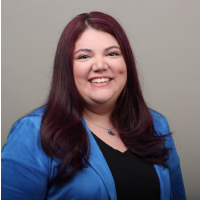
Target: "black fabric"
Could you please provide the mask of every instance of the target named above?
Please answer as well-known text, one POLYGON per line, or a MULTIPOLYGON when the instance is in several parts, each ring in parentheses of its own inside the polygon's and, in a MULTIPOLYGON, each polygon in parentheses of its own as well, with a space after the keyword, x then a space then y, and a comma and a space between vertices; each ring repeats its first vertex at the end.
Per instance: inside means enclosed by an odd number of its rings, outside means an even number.
POLYGON ((105 158, 113 176, 115 183, 117 194, 117 199, 120 200, 159 200, 160 198, 160 186, 158 177, 153 165, 147 163, 142 160, 132 152, 128 150, 123 153, 115 149, 108 145, 100 139, 95 135, 93 134, 95 139, 103 154, 105 158))

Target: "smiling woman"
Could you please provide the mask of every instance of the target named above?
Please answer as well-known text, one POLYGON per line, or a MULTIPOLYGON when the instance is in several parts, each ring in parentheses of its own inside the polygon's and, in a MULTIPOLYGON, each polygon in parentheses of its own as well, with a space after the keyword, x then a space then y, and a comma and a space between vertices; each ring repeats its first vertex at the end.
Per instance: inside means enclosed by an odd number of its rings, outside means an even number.
POLYGON ((93 112, 96 113, 96 107, 102 110, 105 106, 108 110, 112 110, 116 103, 117 99, 125 86, 127 79, 127 74, 126 65, 118 43, 116 39, 111 35, 105 32, 96 30, 89 27, 80 37, 75 44, 75 50, 73 65, 73 71, 75 83, 78 90, 80 94, 84 100, 84 108, 93 112))
POLYGON ((45 105, 17 121, 11 130, 2 152, 2 199, 52 199, 103 200, 150 199, 157 200, 176 199, 185 200, 185 194, 178 155, 165 117, 147 107, 141 91, 134 58, 127 36, 118 22, 112 17, 106 14, 98 12, 79 14, 66 26, 60 38, 55 57, 51 88, 47 101, 45 105))

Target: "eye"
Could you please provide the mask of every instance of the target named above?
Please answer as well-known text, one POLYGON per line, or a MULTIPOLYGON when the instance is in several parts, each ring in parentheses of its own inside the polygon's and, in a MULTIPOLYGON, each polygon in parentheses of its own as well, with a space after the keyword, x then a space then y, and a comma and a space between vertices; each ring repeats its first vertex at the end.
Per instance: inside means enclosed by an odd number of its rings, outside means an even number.
POLYGON ((80 59, 86 59, 90 57, 87 55, 83 55, 77 58, 80 59))
POLYGON ((108 56, 118 56, 119 54, 115 52, 110 52, 109 51, 108 56))

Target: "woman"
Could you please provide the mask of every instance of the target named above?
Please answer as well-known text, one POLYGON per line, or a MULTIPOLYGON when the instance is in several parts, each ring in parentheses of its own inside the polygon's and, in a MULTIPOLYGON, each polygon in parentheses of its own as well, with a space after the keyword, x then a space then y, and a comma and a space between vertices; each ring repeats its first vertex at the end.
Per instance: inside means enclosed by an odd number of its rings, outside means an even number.
POLYGON ((48 99, 45 105, 17 121, 12 128, 2 152, 2 199, 97 199, 101 200, 112 199, 186 199, 178 156, 173 141, 166 119, 155 111, 149 110, 143 98, 139 83, 133 54, 127 38, 119 23, 109 15, 98 12, 92 12, 88 14, 81 14, 71 20, 64 30, 59 41, 55 57, 51 88, 48 99))

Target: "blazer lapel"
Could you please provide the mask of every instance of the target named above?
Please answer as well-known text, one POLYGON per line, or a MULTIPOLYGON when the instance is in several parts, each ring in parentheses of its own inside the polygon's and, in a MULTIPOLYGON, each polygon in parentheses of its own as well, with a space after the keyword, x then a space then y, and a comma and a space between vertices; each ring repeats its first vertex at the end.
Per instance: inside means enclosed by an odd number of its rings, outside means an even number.
POLYGON ((90 142, 90 150, 89 163, 91 166, 101 178, 104 183, 108 194, 110 199, 112 200, 116 200, 117 198, 117 197, 114 180, 109 168, 105 159, 100 149, 93 136, 86 123, 84 119, 82 117, 82 122, 86 129, 88 133, 90 142))

